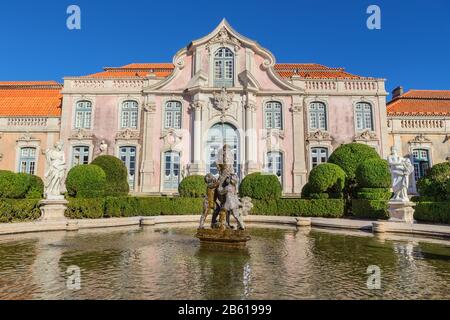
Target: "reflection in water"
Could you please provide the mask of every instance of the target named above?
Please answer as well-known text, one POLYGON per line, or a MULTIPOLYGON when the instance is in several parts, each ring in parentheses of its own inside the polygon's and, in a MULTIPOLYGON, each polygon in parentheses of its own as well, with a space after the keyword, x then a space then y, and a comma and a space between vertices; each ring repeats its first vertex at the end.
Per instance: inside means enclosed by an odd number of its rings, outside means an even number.
POLYGON ((202 244, 194 237, 195 228, 159 228, 147 227, 82 231, 78 233, 45 233, 5 237, 0 237, 0 299, 385 299, 450 298, 450 250, 448 242, 430 241, 424 242, 416 239, 375 237, 367 233, 334 231, 320 231, 308 228, 299 230, 288 227, 281 229, 252 227, 249 231, 253 238, 243 250, 202 244), (367 277, 366 271, 369 264, 381 267, 381 290, 369 290, 366 285, 367 277), (81 269, 81 290, 71 291, 66 288, 67 268, 74 265, 81 269))

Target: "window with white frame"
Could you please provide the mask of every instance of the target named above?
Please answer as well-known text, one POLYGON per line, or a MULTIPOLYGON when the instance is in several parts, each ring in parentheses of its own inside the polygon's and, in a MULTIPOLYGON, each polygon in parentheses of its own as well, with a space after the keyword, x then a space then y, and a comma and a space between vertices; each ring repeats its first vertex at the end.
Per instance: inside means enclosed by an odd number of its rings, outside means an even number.
POLYGON ((167 129, 173 128, 174 129, 180 129, 181 127, 181 114, 182 106, 180 102, 178 101, 168 101, 165 106, 165 112, 164 123, 165 121, 164 127, 167 129))
POLYGON ((356 122, 357 130, 361 131, 364 130, 368 130, 373 131, 373 117, 372 106, 368 103, 364 102, 361 102, 357 103, 355 108, 356 118, 356 122))
POLYGON ((80 101, 76 103, 75 118, 75 128, 78 129, 91 129, 92 103, 89 101, 80 101))
POLYGON ((21 173, 25 173, 33 175, 35 174, 36 166, 36 148, 25 147, 20 149, 19 169, 17 170, 21 173))
POLYGON ((265 119, 266 129, 282 129, 282 106, 280 102, 274 101, 270 101, 265 104, 265 119))
POLYGON ((217 50, 214 55, 214 87, 233 87, 234 69, 234 55, 232 51, 228 48, 222 47, 217 50))
POLYGON ((324 103, 320 102, 312 102, 310 105, 309 109, 309 113, 310 117, 309 116, 310 124, 310 130, 327 130, 327 120, 326 107, 324 103))
POLYGON ((414 172, 416 181, 417 181, 427 174, 427 173, 431 166, 430 163, 429 151, 426 149, 414 149, 413 152, 413 162, 415 171, 414 172))
POLYGON ((121 113, 121 128, 123 129, 128 128, 133 129, 137 129, 138 125, 138 103, 135 101, 130 101, 132 100, 128 101, 124 101, 122 104, 121 113))
POLYGON ((282 185, 283 177, 283 156, 281 152, 268 152, 267 155, 266 172, 271 173, 278 177, 279 180, 282 185))
POLYGON ((75 146, 74 148, 73 146, 72 159, 72 166, 80 165, 89 164, 89 147, 87 146, 75 146))
POLYGON ((311 167, 313 168, 323 163, 326 163, 328 160, 328 150, 327 148, 315 147, 316 148, 311 148, 311 167))

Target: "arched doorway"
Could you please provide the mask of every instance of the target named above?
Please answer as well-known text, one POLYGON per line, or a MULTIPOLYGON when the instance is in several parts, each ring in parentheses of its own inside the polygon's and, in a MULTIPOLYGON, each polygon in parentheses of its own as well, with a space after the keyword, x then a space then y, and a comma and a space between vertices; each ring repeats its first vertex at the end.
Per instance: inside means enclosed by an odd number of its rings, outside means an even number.
POLYGON ((206 146, 206 167, 208 174, 210 171, 213 175, 218 176, 218 169, 216 165, 218 152, 226 143, 230 146, 233 152, 234 156, 234 168, 239 177, 241 176, 241 171, 239 149, 239 133, 233 125, 226 123, 218 123, 211 127, 208 132, 208 138, 206 146))

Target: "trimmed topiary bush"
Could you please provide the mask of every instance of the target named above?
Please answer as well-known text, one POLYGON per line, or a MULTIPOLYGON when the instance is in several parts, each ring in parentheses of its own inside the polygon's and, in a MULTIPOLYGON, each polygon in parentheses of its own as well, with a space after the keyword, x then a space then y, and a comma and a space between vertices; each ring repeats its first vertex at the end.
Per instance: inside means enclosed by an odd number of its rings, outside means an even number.
POLYGON ((388 163, 386 160, 374 158, 366 160, 358 165, 355 173, 357 186, 360 188, 391 188, 391 175, 388 163))
POLYGON ((25 197, 28 199, 42 199, 44 191, 44 184, 43 180, 39 177, 34 175, 29 175, 29 188, 25 197))
POLYGON ((82 198, 95 198, 102 197, 105 193, 106 179, 106 175, 102 168, 96 165, 79 165, 72 168, 69 172, 66 181, 66 185, 69 196, 73 197, 82 198))
POLYGON ((343 200, 335 199, 315 199, 311 200, 299 199, 280 199, 276 200, 253 200, 254 207, 251 214, 258 215, 291 216, 300 217, 318 217, 339 218, 344 216, 345 208, 345 203, 343 200))
POLYGON ((178 188, 179 193, 181 197, 191 197, 196 198, 203 197, 206 195, 206 191, 207 185, 206 185, 204 176, 196 175, 192 175, 183 179, 180 184, 178 188))
POLYGON ((376 200, 389 200, 392 198, 392 194, 391 189, 385 188, 359 188, 361 189, 357 189, 356 196, 357 199, 376 200))
POLYGON ((282 188, 280 183, 278 179, 275 175, 270 174, 252 173, 244 178, 239 187, 239 192, 241 197, 249 197, 253 199, 264 199, 268 200, 273 199, 279 199, 282 194, 282 188))
POLYGON ((104 217, 105 205, 105 198, 92 198, 88 199, 80 198, 70 198, 65 214, 66 217, 73 219, 96 219, 104 217))
POLYGON ((102 168, 106 175, 105 195, 110 196, 127 196, 129 192, 128 174, 127 169, 123 162, 119 159, 113 156, 108 156, 106 155, 97 157, 91 164, 96 165, 102 168))
POLYGON ((431 168, 425 176, 418 181, 417 186, 418 191, 421 196, 434 198, 436 200, 442 200, 449 199, 447 188, 448 181, 450 180, 450 162, 446 162, 435 165, 431 168))
POLYGON ((315 167, 311 172, 309 178, 309 182, 310 194, 317 193, 338 194, 342 192, 344 188, 346 175, 344 171, 337 165, 329 163, 325 163, 315 167))
POLYGON ((335 164, 342 168, 346 174, 347 178, 351 181, 355 181, 357 167, 363 162, 369 159, 380 159, 380 157, 374 148, 371 147, 364 144, 354 143, 342 145, 336 149, 330 157, 328 162, 335 164))
POLYGON ((0 171, 0 198, 15 199, 24 199, 30 187, 30 175, 21 173, 15 173, 8 171, 0 171))
POLYGON ((420 202, 416 204, 414 217, 417 221, 426 222, 439 223, 450 224, 450 201, 444 202, 420 202))

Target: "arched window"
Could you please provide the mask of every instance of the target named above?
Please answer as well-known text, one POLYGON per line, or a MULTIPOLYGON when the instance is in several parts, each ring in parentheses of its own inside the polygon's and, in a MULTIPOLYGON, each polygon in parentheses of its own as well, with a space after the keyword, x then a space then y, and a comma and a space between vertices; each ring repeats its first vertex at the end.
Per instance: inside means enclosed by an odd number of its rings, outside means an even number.
POLYGON ((232 51, 228 48, 222 47, 217 50, 214 55, 214 87, 233 87, 234 69, 234 55, 232 51))
POLYGON ((72 166, 89 164, 89 147, 87 146, 74 146, 72 152, 72 166))
POLYGON ((181 109, 182 107, 180 102, 176 101, 170 101, 166 103, 165 110, 165 116, 164 120, 165 124, 165 128, 168 129, 172 128, 175 129, 180 129, 181 127, 181 109))
POLYGON ((92 105, 90 101, 80 101, 76 103, 75 120, 75 128, 78 129, 91 129, 91 125, 92 105))
POLYGON ((271 152, 267 153, 267 158, 266 171, 273 174, 277 176, 281 184, 282 184, 283 178, 283 157, 282 153, 278 152, 271 152))
POLYGON ((420 178, 421 178, 426 175, 431 166, 430 163, 429 151, 425 149, 414 149, 413 152, 413 161, 415 172, 415 178, 417 182, 420 178))
POLYGON ((320 102, 314 102, 310 104, 309 112, 310 116, 310 129, 313 130, 327 130, 327 124, 326 107, 324 103, 320 102))
POLYGON ((368 103, 364 102, 360 102, 356 104, 356 111, 355 109, 356 116, 356 122, 357 130, 369 130, 373 131, 373 117, 372 106, 368 103))
POLYGON ((266 103, 265 108, 265 115, 266 129, 282 129, 282 106, 280 102, 272 101, 266 103))
POLYGON ((328 160, 328 151, 326 148, 322 148, 319 147, 315 148, 311 148, 311 167, 313 168, 323 163, 326 163, 328 160))
POLYGON ((20 150, 19 169, 19 173, 25 173, 33 175, 35 174, 36 166, 36 148, 21 148, 20 150))
POLYGON ((121 114, 121 128, 123 129, 128 128, 133 129, 137 129, 138 123, 138 103, 135 101, 125 101, 122 103, 121 114))

